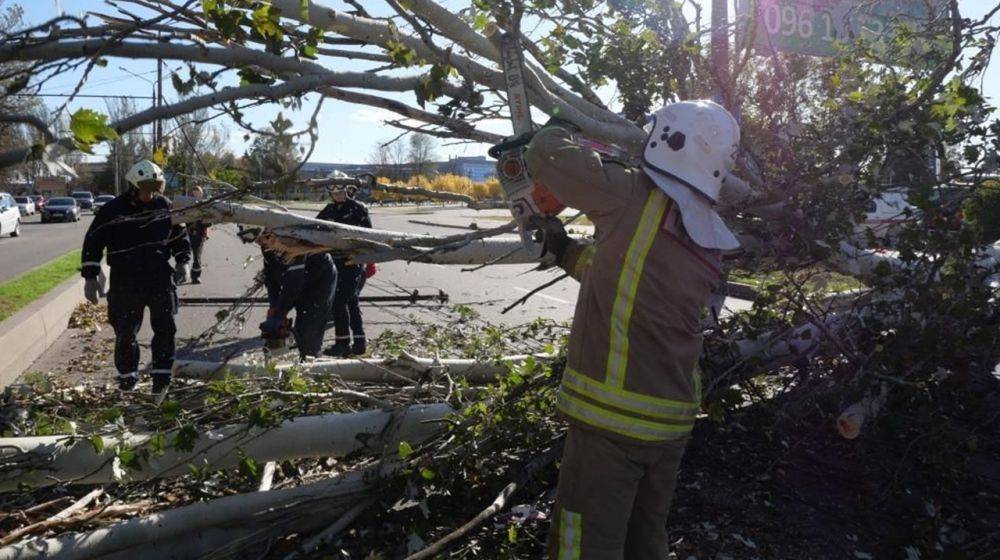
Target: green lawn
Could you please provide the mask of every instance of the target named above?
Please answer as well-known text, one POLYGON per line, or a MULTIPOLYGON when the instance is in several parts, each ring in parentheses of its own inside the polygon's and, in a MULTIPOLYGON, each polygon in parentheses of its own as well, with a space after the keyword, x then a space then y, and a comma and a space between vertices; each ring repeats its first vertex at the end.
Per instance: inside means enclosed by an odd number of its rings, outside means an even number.
POLYGON ((9 281, 0 284, 0 321, 5 320, 19 310, 47 293, 62 282, 78 273, 80 260, 80 250, 74 250, 65 255, 27 272, 9 281))

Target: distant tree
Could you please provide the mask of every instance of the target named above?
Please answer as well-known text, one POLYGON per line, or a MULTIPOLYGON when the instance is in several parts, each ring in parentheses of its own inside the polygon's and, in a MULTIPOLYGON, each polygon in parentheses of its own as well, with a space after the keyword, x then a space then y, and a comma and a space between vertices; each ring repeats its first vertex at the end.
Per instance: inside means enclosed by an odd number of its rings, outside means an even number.
POLYGON ((423 134, 413 134, 410 138, 408 157, 408 161, 414 166, 414 173, 427 176, 432 175, 435 171, 434 159, 436 158, 435 147, 436 149, 436 141, 433 137, 423 134))
POLYGON ((374 173, 379 176, 387 177, 394 180, 402 180, 404 174, 402 170, 403 165, 407 162, 407 156, 404 145, 397 141, 396 142, 378 143, 374 148, 368 158, 368 163, 376 168, 374 173))
POLYGON ((288 133, 292 125, 291 121, 279 114, 275 120, 270 123, 270 130, 257 134, 244 157, 252 180, 264 180, 277 178, 290 173, 298 164, 298 148, 295 139, 288 133))

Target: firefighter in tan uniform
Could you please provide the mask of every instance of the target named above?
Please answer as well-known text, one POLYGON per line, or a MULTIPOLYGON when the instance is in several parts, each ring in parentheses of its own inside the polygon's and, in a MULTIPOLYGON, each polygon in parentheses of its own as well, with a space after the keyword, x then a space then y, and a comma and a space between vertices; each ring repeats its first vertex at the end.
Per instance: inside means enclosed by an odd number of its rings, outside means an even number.
POLYGON ((666 522, 680 462, 699 408, 701 387, 697 364, 702 348, 700 318, 707 301, 720 282, 719 250, 735 249, 739 243, 713 209, 724 179, 731 170, 739 141, 738 123, 724 108, 708 100, 671 103, 654 114, 640 170, 602 159, 598 153, 579 146, 569 131, 556 127, 543 128, 533 139, 525 155, 531 177, 551 190, 563 203, 585 212, 597 229, 593 246, 567 240, 554 243, 557 262, 581 282, 557 408, 570 424, 564 450, 549 541, 550 558, 572 560, 661 560, 667 556, 666 522))

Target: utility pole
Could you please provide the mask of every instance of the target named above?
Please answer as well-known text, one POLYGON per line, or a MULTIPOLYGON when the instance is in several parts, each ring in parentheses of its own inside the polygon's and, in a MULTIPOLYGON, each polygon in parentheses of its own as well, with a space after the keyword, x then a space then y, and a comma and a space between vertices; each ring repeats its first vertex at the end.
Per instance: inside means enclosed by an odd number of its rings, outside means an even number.
POLYGON ((728 84, 730 71, 729 66, 729 42, 728 31, 729 27, 728 8, 729 0, 712 0, 711 15, 711 65, 717 81, 715 90, 713 93, 716 101, 731 110, 732 100, 727 99, 727 94, 723 84, 728 84))
MULTIPOLYGON (((157 59, 157 90, 156 94, 157 100, 157 109, 163 106, 163 59, 157 59)), ((155 147, 157 149, 161 147, 163 131, 162 123, 162 119, 157 119, 156 124, 157 133, 155 147)))

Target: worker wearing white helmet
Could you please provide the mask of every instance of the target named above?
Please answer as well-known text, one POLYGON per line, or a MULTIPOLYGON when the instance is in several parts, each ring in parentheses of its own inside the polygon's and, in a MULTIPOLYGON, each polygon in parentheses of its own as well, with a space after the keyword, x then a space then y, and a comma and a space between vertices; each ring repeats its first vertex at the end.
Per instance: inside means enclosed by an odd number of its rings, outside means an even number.
POLYGON ((530 177, 543 184, 562 202, 585 213, 595 225, 595 244, 585 244, 565 238, 560 223, 546 229, 546 246, 555 256, 556 262, 581 282, 557 406, 570 425, 563 454, 549 544, 550 558, 656 560, 666 557, 666 522, 679 466, 701 402, 701 380, 696 366, 702 349, 700 317, 708 299, 720 282, 720 250, 734 249, 739 243, 714 210, 723 181, 732 169, 739 138, 737 122, 723 107, 706 100, 670 104, 654 114, 640 169, 628 167, 581 145, 572 132, 562 127, 545 127, 535 135, 525 155, 530 177))
POLYGON ((81 271, 85 280, 85 295, 93 304, 98 302, 101 289, 98 279, 105 251, 110 269, 110 289, 107 296, 109 320, 115 332, 115 362, 120 390, 130 390, 138 383, 140 351, 136 336, 141 326, 145 308, 149 309, 153 337, 151 342, 152 360, 150 371, 154 393, 163 393, 169 384, 174 360, 176 326, 174 318, 177 308, 176 283, 184 283, 189 278, 191 249, 186 231, 182 226, 173 224, 170 216, 171 202, 162 195, 165 187, 164 171, 153 162, 146 160, 137 163, 125 174, 131 188, 105 205, 98 211, 84 238, 81 271), (172 257, 177 270, 169 264, 172 257))

